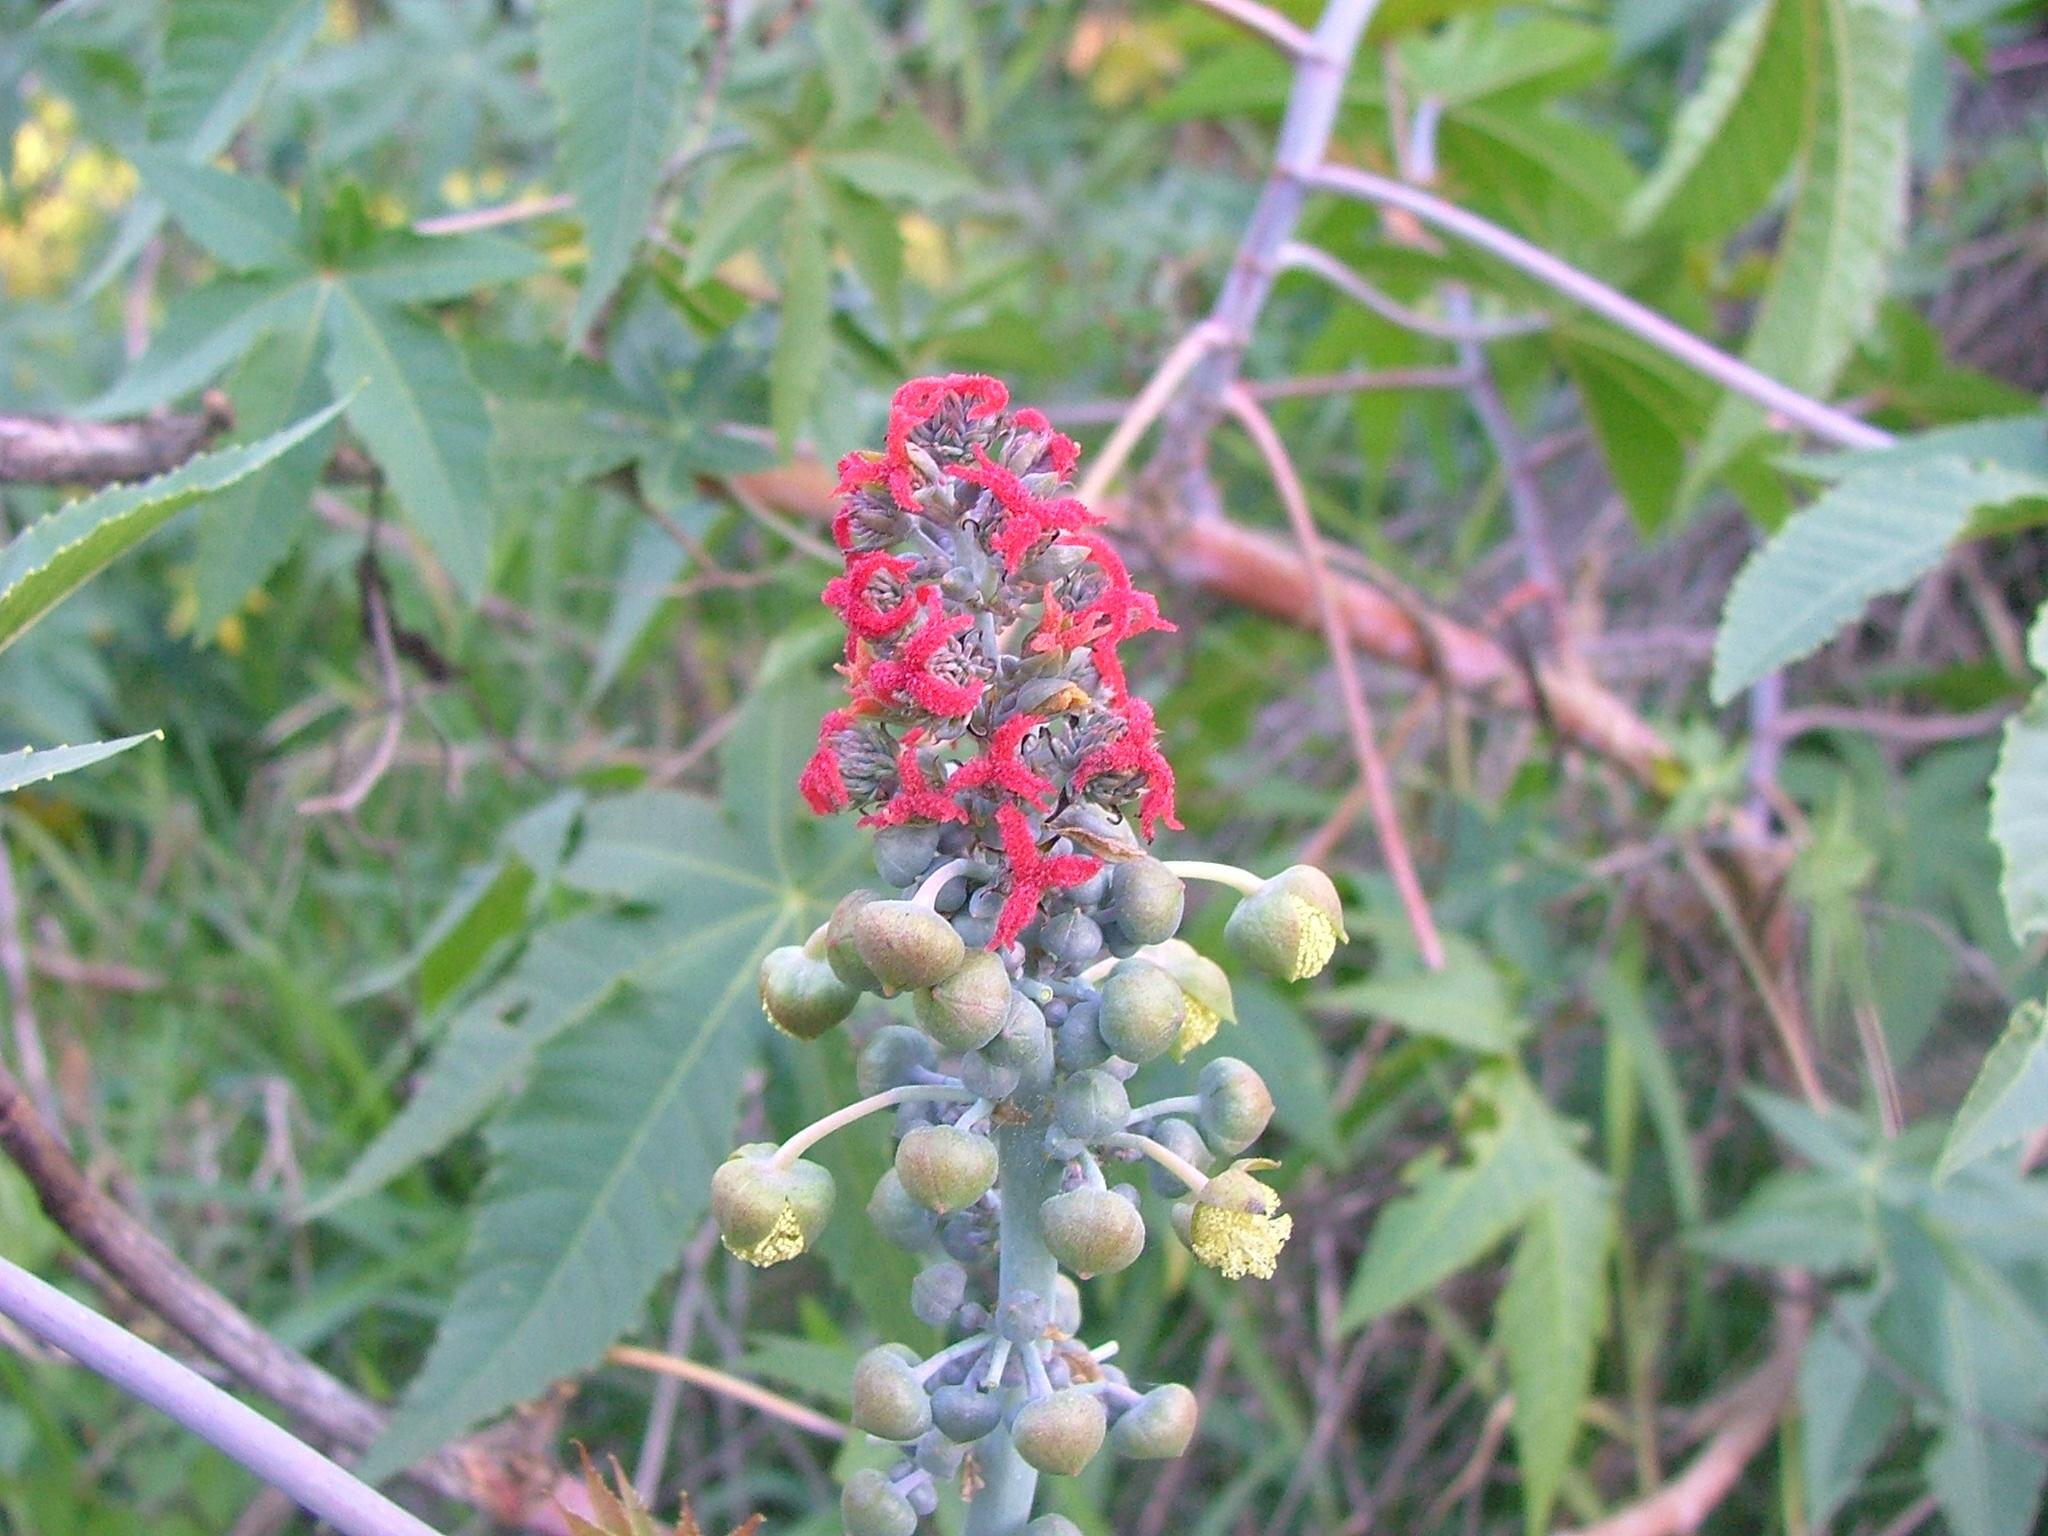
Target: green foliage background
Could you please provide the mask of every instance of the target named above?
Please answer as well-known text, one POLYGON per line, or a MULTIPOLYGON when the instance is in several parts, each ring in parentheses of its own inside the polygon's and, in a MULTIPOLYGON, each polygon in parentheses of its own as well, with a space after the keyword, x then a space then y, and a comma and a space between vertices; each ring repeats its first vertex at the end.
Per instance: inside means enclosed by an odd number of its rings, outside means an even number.
MULTIPOLYGON (((753 1000, 753 967, 868 874, 861 834, 802 813, 794 778, 830 694, 816 465, 877 439, 888 392, 913 372, 986 369, 1093 447, 1161 355, 1204 314, 1252 210, 1293 77, 1279 53, 1198 6, 1155 0, 777 0, 745 11, 659 0, 0 0, 0 411, 118 419, 225 395, 233 433, 166 479, 89 496, 0 483, 0 811, 39 1016, 75 1152, 205 1273, 286 1340, 396 1411, 366 1470, 379 1478, 525 1403, 536 1447, 637 1447, 652 1389, 605 1349, 664 1340, 676 1291, 709 1297, 690 1352, 832 1413, 851 1358, 876 1336, 913 1338, 907 1265, 862 1229, 879 1136, 834 1142, 843 1206, 819 1258, 754 1278, 697 1245, 711 1169, 735 1140, 788 1132, 848 1095, 852 1048, 773 1039, 753 1000), (397 714, 388 765, 352 809, 308 807, 360 776, 397 714), (393 627, 399 694, 372 655, 373 608, 393 627)), ((1226 1289, 1166 1241, 1087 1299, 1141 1369, 1201 1383, 1206 1433, 1184 1471, 1079 1478, 1058 1505, 1092 1533, 1527 1530, 1586 1525, 1654 1491, 1715 1428, 1707 1408, 1778 1341, 1797 1377, 1774 1441, 1717 1501, 1725 1530, 1872 1531, 1917 1510, 1962 1536, 2026 1536, 2048 1479, 2048 1044, 2040 945, 2048 920, 2048 626, 2041 603, 2048 319, 2048 11, 2002 0, 1388 1, 1344 91, 1333 156, 1382 169, 1428 102, 1436 188, 1807 393, 1846 402, 1902 440, 1883 452, 1807 453, 1756 407, 1466 247, 1415 243, 1366 206, 1316 199, 1300 232, 1406 307, 1542 319, 1485 354, 1534 457, 1572 583, 1576 657, 1677 744, 1668 794, 1392 668, 1371 677, 1449 966, 1423 970, 1368 833, 1337 817, 1354 773, 1318 642, 1175 578, 1173 508, 1126 541, 1181 629, 1139 659, 1183 782, 1184 850, 1267 868, 1321 837, 1359 936, 1325 983, 1288 998, 1241 977, 1232 1050, 1272 1082, 1298 1238, 1271 1288, 1226 1289), (1743 691, 1789 667, 1799 728, 1759 755, 1743 691), (1798 1101, 1772 1028, 1789 1012, 1813 1041, 1826 1105, 1798 1101)), ((1554 639, 1514 608, 1522 567, 1503 469, 1460 389, 1311 389, 1273 404, 1326 533, 1384 588, 1543 653, 1554 639)), ((241 1474, 75 1371, 0 1351, 0 1526, 49 1535, 226 1530, 255 1491, 241 1474)), ((712 1520, 764 1509, 778 1531, 835 1531, 833 1480, 859 1461, 693 1395, 668 1473, 712 1520)), ((1244 362, 1252 380, 1462 365, 1453 346, 1296 274, 1281 279, 1244 362)), ((1254 454, 1221 431, 1208 467, 1234 520, 1285 527, 1254 454)), ((0 1172, 0 1248, 55 1273, 67 1251, 11 1168, 0 1172)))

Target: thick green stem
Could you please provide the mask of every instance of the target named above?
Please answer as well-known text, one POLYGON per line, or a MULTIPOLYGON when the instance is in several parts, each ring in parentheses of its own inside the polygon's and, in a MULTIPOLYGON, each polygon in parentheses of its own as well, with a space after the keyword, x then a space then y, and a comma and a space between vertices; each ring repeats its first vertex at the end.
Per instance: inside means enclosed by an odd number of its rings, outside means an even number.
MULTIPOLYGON (((1050 1191, 1051 1166, 1045 1155, 1045 1123, 1036 1116, 1027 1124, 998 1129, 999 1183, 1001 1193, 999 1281, 1000 1298, 1027 1291, 1051 1303, 1058 1268, 1044 1241, 1039 1212, 1050 1191)), ((1018 1536, 1031 1518, 1038 1474, 1015 1453, 1006 1430, 999 1428, 980 1443, 982 1486, 971 1505, 964 1536, 1018 1536)))

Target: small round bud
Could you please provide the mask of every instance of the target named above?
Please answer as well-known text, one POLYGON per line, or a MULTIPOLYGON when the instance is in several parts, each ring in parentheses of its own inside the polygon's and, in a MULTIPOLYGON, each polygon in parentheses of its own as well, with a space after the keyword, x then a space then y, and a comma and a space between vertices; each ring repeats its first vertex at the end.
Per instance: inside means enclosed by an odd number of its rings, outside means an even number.
POLYGON ((921 1206, 909 1195, 893 1166, 881 1176, 866 1208, 868 1218, 885 1239, 898 1247, 913 1253, 926 1252, 937 1239, 937 1226, 932 1214, 921 1206))
POLYGON ((1176 1225, 1184 1227, 1186 1238, 1197 1259, 1232 1280, 1251 1274, 1263 1279, 1273 1276, 1279 1254, 1291 1235, 1292 1217, 1281 1213, 1278 1193, 1254 1177, 1250 1168, 1273 1166, 1265 1162, 1241 1163, 1210 1179, 1200 1192, 1176 1208, 1176 1225))
POLYGON ((954 1053, 977 1050, 1000 1032, 1014 995, 1011 979, 1000 957, 984 949, 970 952, 951 974, 915 997, 915 1012, 920 1026, 942 1050, 954 1053))
MULTIPOLYGON (((913 1452, 913 1461, 918 1468, 936 1479, 950 1480, 957 1476, 967 1449, 936 1428, 920 1438, 913 1452)), ((930 1483, 921 1483, 920 1487, 930 1490, 930 1483)))
POLYGON ((849 1477, 842 1491, 841 1510, 846 1536, 915 1536, 919 1517, 908 1499, 897 1490, 885 1474, 873 1468, 862 1468, 849 1477))
POLYGON ((884 1440, 908 1442, 924 1434, 932 1425, 931 1405, 925 1387, 916 1379, 911 1366, 891 1345, 872 1349, 860 1357, 853 1374, 851 1420, 855 1427, 884 1440))
POLYGON ((854 925, 862 909, 877 898, 873 891, 857 889, 847 893, 837 904, 826 926, 825 955, 829 966, 844 983, 860 992, 880 992, 880 982, 859 957, 853 941, 854 925))
POLYGON ((1060 1131, 1082 1143, 1094 1143, 1124 1129, 1131 1107, 1127 1088, 1123 1082, 1105 1071, 1088 1070, 1073 1073, 1060 1086, 1055 1096, 1054 1121, 1060 1131))
MULTIPOLYGON (((1169 1150, 1205 1173, 1214 1163, 1214 1154, 1195 1125, 1185 1119, 1167 1118, 1153 1126, 1149 1134, 1169 1150)), ((1176 1174, 1155 1165, 1151 1171, 1152 1186, 1156 1192, 1170 1199, 1186 1194, 1186 1187, 1176 1174)))
POLYGON ((1340 897, 1326 874, 1310 865, 1296 865, 1282 871, 1239 902, 1226 924, 1225 937, 1235 951, 1249 963, 1279 979, 1293 981, 1316 975, 1327 965, 1338 943, 1347 940, 1340 897))
POLYGON ((1048 919, 1040 927, 1039 942, 1045 953, 1063 965, 1077 968, 1085 966, 1102 951, 1104 934, 1095 921, 1084 912, 1070 908, 1048 919))
POLYGON ((1016 1414, 1011 1431, 1013 1444, 1020 1457, 1036 1470, 1051 1475, 1074 1476, 1086 1467, 1102 1446, 1107 1430, 1106 1413, 1098 1397, 1070 1387, 1025 1404, 1016 1414))
POLYGON ((994 1429, 1001 1420, 1002 1403, 999 1397, 974 1385, 964 1383, 940 1388, 932 1393, 932 1413, 935 1426, 950 1439, 957 1442, 968 1443, 978 1440, 994 1429))
POLYGON ((910 1197, 929 1210, 943 1214, 963 1209, 981 1198, 994 1184, 998 1167, 997 1151, 991 1139, 945 1124, 915 1127, 898 1142, 894 1169, 910 1197))
POLYGON ((1180 986, 1166 970, 1148 960, 1136 958, 1121 962, 1102 985, 1098 1030, 1111 1051, 1132 1062, 1143 1063, 1159 1055, 1177 1038, 1185 1015, 1185 999, 1180 986))
POLYGON ((1032 1346, 1045 1337, 1052 1320, 1052 1309, 1048 1302, 1034 1293, 1020 1290, 1005 1296, 999 1303, 994 1321, 996 1332, 1016 1346, 1032 1346))
POLYGON ((963 1086, 978 1096, 993 1101, 1008 1099, 1018 1090, 1022 1075, 1018 1068, 1000 1062, 988 1051, 968 1053, 959 1059, 958 1075, 963 1086))
POLYGON ((1194 1393, 1182 1385, 1169 1383, 1154 1388, 1122 1414, 1109 1436, 1112 1452, 1128 1459, 1153 1460, 1177 1458, 1185 1452, 1197 1428, 1198 1408, 1194 1393))
POLYGON ((1013 991, 1010 1006, 999 1033, 984 1046, 983 1053, 993 1062, 1016 1069, 1024 1077, 1036 1080, 1048 1078, 1052 1067, 1051 1038, 1044 1010, 1021 992, 1013 991))
POLYGON ((842 981, 823 958, 810 955, 805 947, 790 945, 773 949, 764 958, 759 971, 758 986, 764 1012, 776 1029, 803 1041, 817 1039, 845 1019, 857 1003, 859 992, 842 981))
POLYGON ((940 1245, 949 1256, 963 1264, 977 1263, 988 1256, 993 1235, 991 1225, 976 1218, 972 1211, 962 1211, 941 1219, 938 1224, 940 1245))
POLYGON ((948 1324, 964 1302, 966 1294, 966 1274, 961 1264, 953 1261, 941 1261, 920 1271, 913 1281, 911 1292, 911 1310, 922 1321, 933 1327, 943 1327, 948 1324))
POLYGON ((1197 1078, 1198 1108, 1196 1122, 1204 1138, 1220 1155, 1233 1156, 1247 1148, 1263 1134, 1274 1113, 1274 1104, 1265 1082, 1257 1071, 1237 1058, 1221 1057, 1207 1063, 1197 1078))
POLYGON ((892 1024, 877 1029, 862 1048, 856 1064, 856 1078, 859 1092, 864 1097, 916 1082, 920 1071, 931 1071, 936 1066, 936 1054, 929 1038, 921 1031, 911 1026, 892 1024))
POLYGON ((1054 1196, 1042 1203, 1040 1215, 1046 1244, 1058 1261, 1084 1279, 1119 1272, 1137 1260, 1146 1244, 1143 1218, 1131 1201, 1109 1190, 1085 1186, 1054 1196))
POLYGON ((1082 1324, 1082 1305, 1079 1287, 1070 1275, 1056 1272, 1051 1321, 1053 1327, 1069 1337, 1079 1336, 1082 1324))
POLYGON ((899 991, 933 987, 961 967, 966 955, 965 945, 950 923, 930 908, 907 901, 871 900, 860 908, 852 924, 853 946, 860 961, 875 978, 886 996, 899 991))
POLYGON ((890 886, 909 887, 920 881, 937 854, 940 830, 938 825, 905 824, 879 829, 874 838, 874 861, 880 877, 890 886))
POLYGON ((921 1479, 908 1485, 906 1495, 914 1510, 921 1517, 929 1517, 937 1511, 939 1501, 936 1488, 930 1480, 921 1479))
POLYGON ((1183 915, 1185 892, 1183 882, 1161 861, 1148 857, 1114 865, 1107 915, 1126 938, 1139 945, 1157 944, 1172 938, 1179 929, 1183 915))
POLYGON ((1083 1536, 1080 1528, 1067 1518, 1057 1514, 1047 1514, 1034 1519, 1024 1527, 1023 1536, 1083 1536))
POLYGON ((775 1146, 759 1142, 738 1149, 714 1172, 710 1204, 725 1247, 737 1257, 762 1268, 793 1258, 805 1251, 828 1222, 836 1196, 833 1178, 822 1166, 800 1159, 785 1168, 774 1164, 775 1146))
POLYGON ((1054 1057, 1056 1065, 1063 1071, 1077 1071, 1100 1066, 1109 1058, 1110 1053, 1097 1028, 1098 1010, 1092 1005, 1072 1007, 1066 1019, 1062 1021, 1055 1036, 1054 1057))
POLYGON ((1220 1024, 1236 1022, 1233 996, 1228 978, 1221 966, 1180 939, 1172 939, 1147 949, 1144 956, 1165 969, 1182 988, 1186 1009, 1182 1025, 1172 1048, 1176 1060, 1183 1060, 1214 1037, 1220 1024))

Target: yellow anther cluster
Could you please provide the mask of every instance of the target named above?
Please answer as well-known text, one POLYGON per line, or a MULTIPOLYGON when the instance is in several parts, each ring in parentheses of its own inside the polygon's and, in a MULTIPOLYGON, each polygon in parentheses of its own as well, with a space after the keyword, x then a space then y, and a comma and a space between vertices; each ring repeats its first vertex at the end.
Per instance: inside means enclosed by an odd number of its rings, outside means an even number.
POLYGON ((1278 1212, 1277 1201, 1271 1213, 1197 1203, 1190 1218, 1191 1245, 1197 1258, 1231 1280, 1251 1275, 1264 1279, 1273 1277, 1279 1254, 1291 1236, 1292 1217, 1278 1212))
POLYGON ((1182 1022, 1172 1049, 1176 1060, 1184 1060, 1191 1053, 1209 1042, 1216 1035, 1220 1022, 1219 1014, 1189 993, 1184 993, 1185 1007, 1182 1022))
POLYGON ((735 1256, 752 1265, 765 1268, 796 1257, 805 1251, 806 1241, 793 1204, 785 1201, 773 1227, 767 1235, 751 1246, 739 1247, 724 1239, 724 1246, 735 1256))

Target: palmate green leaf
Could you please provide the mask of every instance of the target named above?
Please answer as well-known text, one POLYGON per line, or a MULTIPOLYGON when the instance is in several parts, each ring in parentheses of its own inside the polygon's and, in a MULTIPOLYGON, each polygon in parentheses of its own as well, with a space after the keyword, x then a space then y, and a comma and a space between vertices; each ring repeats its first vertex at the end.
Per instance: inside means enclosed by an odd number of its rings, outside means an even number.
POLYGON ((709 189, 695 226, 683 281, 692 288, 707 282, 726 259, 766 237, 786 213, 786 206, 796 182, 784 156, 765 151, 738 157, 709 189))
POLYGON ((1455 1165, 1431 1164, 1410 1180, 1411 1191, 1391 1202, 1377 1219, 1364 1254, 1352 1278, 1340 1320, 1344 1329, 1355 1329, 1425 1293, 1453 1273, 1473 1263, 1499 1243, 1523 1220, 1541 1193, 1541 1143, 1528 1112, 1528 1095, 1501 1093, 1495 1096, 1496 1123, 1466 1138, 1464 1162, 1455 1165))
POLYGON ((11 753, 0 753, 0 794, 9 793, 97 763, 146 741, 162 740, 162 731, 153 731, 123 738, 87 744, 44 749, 27 748, 11 753))
POLYGON ((1987 1057, 1955 1117, 1936 1168, 1937 1180, 2018 1142, 2048 1123, 2048 1007, 2030 1000, 2019 1007, 1987 1057))
POLYGON ((800 183, 785 216, 782 247, 783 281, 777 337, 769 371, 770 416, 779 447, 787 455, 812 412, 821 389, 830 336, 830 259, 815 191, 800 183))
POLYGON ((1607 1310, 1606 1268, 1614 1230, 1612 1203, 1606 1182, 1556 1137, 1548 1135, 1542 1192, 1529 1210, 1495 1317, 1515 1398, 1514 1426, 1524 1490, 1525 1526, 1532 1536, 1549 1529, 1549 1515, 1576 1439, 1607 1310))
POLYGON ((162 59, 150 74, 146 121, 149 139, 188 146, 197 159, 206 159, 220 152, 252 110, 271 78, 314 38, 323 10, 320 0, 168 0, 162 59))
POLYGON ((1391 1020, 1408 1031, 1439 1038, 1471 1051, 1494 1056, 1512 1050, 1524 1032, 1493 964, 1477 946, 1455 934, 1446 937, 1446 965, 1434 973, 1413 965, 1405 971, 1389 969, 1366 980, 1341 985, 1328 993, 1323 1002, 1391 1020))
POLYGON ((4 650, 56 603, 113 560, 137 545, 183 509, 255 472, 323 428, 343 406, 338 403, 288 429, 251 444, 195 457, 168 474, 138 484, 112 487, 65 506, 27 528, 0 552, 0 650, 4 650))
POLYGON ((1706 417, 1707 398, 1696 377, 1619 332, 1604 328, 1566 323, 1552 335, 1553 346, 1580 393, 1587 419, 1615 482, 1640 530, 1651 534, 1669 522, 1685 479, 1687 445, 1706 417))
POLYGON ((826 137, 817 145, 815 161, 820 173, 880 199, 931 206, 974 191, 977 185, 965 166, 920 113, 905 108, 884 119, 871 119, 826 137))
POLYGON ((371 305, 436 303, 466 297, 483 288, 523 280, 543 271, 545 264, 535 252, 517 241, 486 233, 422 236, 403 229, 380 231, 338 268, 351 293, 371 305))
POLYGON ((350 424, 387 475, 399 501, 462 592, 473 600, 481 596, 489 575, 492 521, 489 494, 490 419, 486 405, 455 344, 432 322, 363 300, 349 284, 336 284, 328 311, 329 339, 328 376, 337 393, 356 392, 348 414, 350 424))
POLYGON ((152 192, 167 202, 175 222, 212 257, 236 271, 276 270, 305 265, 297 247, 298 219, 284 193, 270 182, 224 172, 210 165, 195 165, 179 153, 147 145, 127 154, 152 192))
MULTIPOLYGON (((194 582, 198 609, 193 623, 196 634, 209 634, 288 556, 311 521, 311 498, 329 455, 336 427, 332 422, 297 447, 221 493, 199 513, 194 582)), ((227 380, 239 434, 257 437, 316 410, 331 397, 324 370, 326 290, 322 289, 311 308, 293 327, 277 330, 260 340, 227 380)))
POLYGON ((1688 1238, 1688 1246, 1717 1260, 1760 1267, 1792 1266, 1827 1273, 1862 1268, 1873 1260, 1876 1236, 1867 1192, 1850 1178, 1836 1173, 1787 1170, 1769 1175, 1730 1216, 1696 1229, 1688 1238))
POLYGON ((226 278, 178 295, 169 304, 146 352, 115 385, 84 407, 84 413, 99 419, 133 414, 170 402, 212 383, 270 331, 294 328, 319 306, 321 286, 317 281, 288 273, 269 273, 226 278))
POLYGON ((1768 672, 1812 653, 1853 620, 1874 597, 1902 590, 1931 570, 1984 509, 2048 494, 2048 479, 1993 463, 1943 457, 1890 467, 1879 461, 1848 476, 1795 516, 1746 562, 1730 590, 1717 636, 1711 690, 1716 702, 1724 702, 1768 672))
MULTIPOLYGON (((1817 67, 1807 82, 1799 160, 1799 185, 1778 251, 1776 271, 1744 346, 1743 357, 1758 369, 1808 394, 1825 395, 1878 310, 1903 233, 1908 180, 1907 87, 1917 18, 1908 0, 1779 0, 1795 8, 1802 25, 1801 46, 1817 67)), ((1716 475, 1767 422, 1760 407, 1729 394, 1710 424, 1693 474, 1696 486, 1716 475)))
POLYGON ((707 1201, 710 1174, 729 1149, 738 1085, 767 1031, 755 995, 757 962, 769 947, 805 937, 858 870, 865 842, 843 822, 797 821, 796 776, 814 738, 818 689, 779 685, 757 693, 724 758, 730 812, 694 795, 642 792, 593 805, 558 878, 565 887, 628 904, 622 910, 592 909, 542 928, 512 971, 459 1013, 417 1096, 319 1210, 372 1188, 472 1125, 507 1094, 512 1101, 486 1128, 493 1155, 457 1291, 434 1347, 368 1466, 375 1476, 595 1359, 638 1315, 648 1289, 672 1262, 707 1201))
POLYGON ((1626 208, 1625 229, 1635 235, 1659 226, 1701 236, 1728 234, 1759 210, 1783 178, 1800 140, 1801 108, 1807 85, 1802 0, 1757 0, 1726 26, 1712 47, 1702 79, 1679 109, 1659 164, 1626 208))
POLYGON ((1816 1525, 1828 1521, 1862 1482, 1864 1474, 1899 1427, 1907 1401, 1898 1386, 1880 1369, 1868 1336, 1881 1293, 1867 1291, 1838 1294, 1801 1355, 1798 1382, 1801 1425, 1799 1440, 1808 1513, 1816 1525))
POLYGON ((702 31, 701 8, 691 0, 548 0, 539 11, 539 39, 543 77, 561 125, 560 156, 583 223, 588 254, 584 279, 570 327, 570 346, 578 344, 624 275, 649 223, 671 134, 691 77, 690 55, 702 31))
POLYGON ((2000 889, 2008 924, 2016 940, 2023 943, 2048 929, 2048 690, 2042 690, 2005 725, 1998 761, 1991 780, 1991 832, 2002 862, 2000 889))

